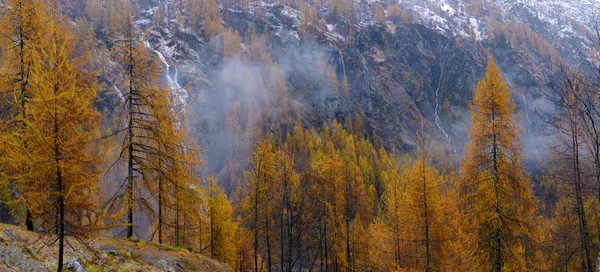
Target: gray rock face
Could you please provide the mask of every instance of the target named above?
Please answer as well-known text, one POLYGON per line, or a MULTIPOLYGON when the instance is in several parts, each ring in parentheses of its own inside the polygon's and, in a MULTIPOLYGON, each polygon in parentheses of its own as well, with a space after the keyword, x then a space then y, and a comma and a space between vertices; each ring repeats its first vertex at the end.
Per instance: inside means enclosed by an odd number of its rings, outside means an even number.
POLYGON ((155 267, 161 271, 171 272, 175 272, 175 269, 170 266, 164 259, 162 259, 158 261, 154 266, 155 267))
MULTIPOLYGON (((287 118, 277 102, 271 102, 269 109, 272 115, 260 120, 271 132, 277 128, 288 129, 299 119, 306 128, 319 128, 324 123, 331 124, 334 119, 341 123, 360 114, 367 134, 376 134, 388 149, 409 150, 415 148, 414 140, 423 123, 425 132, 445 147, 450 154, 454 149, 459 156, 467 140, 466 131, 469 125, 468 107, 475 85, 485 72, 488 54, 495 58, 516 98, 527 96, 532 102, 540 97, 538 70, 542 75, 550 69, 549 61, 532 54, 533 62, 524 61, 523 53, 513 48, 509 41, 487 41, 485 35, 485 18, 477 18, 478 36, 472 40, 459 32, 465 32, 471 23, 461 16, 460 0, 437 1, 425 0, 436 5, 446 1, 453 9, 442 12, 449 25, 433 26, 423 17, 417 23, 377 25, 372 22, 362 22, 351 34, 346 30, 345 23, 327 19, 327 30, 309 30, 304 36, 298 32, 298 11, 279 5, 264 5, 261 17, 240 11, 222 10, 224 26, 242 35, 243 50, 250 51, 252 38, 245 33, 264 34, 264 45, 275 63, 284 73, 284 83, 287 94, 299 111, 299 118, 287 118), (317 69, 323 63, 333 69, 337 80, 347 79, 349 95, 343 94, 340 87, 330 82, 332 76, 317 69), (437 111, 439 127, 434 121, 437 111)), ((179 85, 185 86, 190 95, 188 99, 188 123, 194 126, 190 129, 206 149, 204 153, 213 173, 227 173, 228 161, 238 160, 242 166, 247 162, 244 152, 232 151, 232 143, 248 141, 232 133, 228 124, 233 106, 237 103, 241 113, 236 116, 242 130, 248 129, 251 116, 263 109, 263 94, 272 95, 267 78, 270 71, 260 60, 236 61, 226 57, 214 40, 207 41, 190 33, 184 33, 172 22, 165 28, 150 28, 148 39, 153 49, 162 53, 169 64, 179 71, 179 85)), ((218 176, 228 191, 230 182, 225 174, 218 176)), ((157 6, 154 2, 141 7, 149 11, 157 6)), ((517 101, 517 111, 522 112, 525 106, 517 101)), ((153 18, 141 18, 147 22, 153 18)))
POLYGON ((83 261, 78 258, 71 260, 66 262, 65 265, 66 268, 69 269, 74 272, 84 272, 86 271, 85 266, 83 261))
POLYGON ((9 240, 2 243, 0 243, 0 258, 8 267, 13 268, 17 271, 22 271, 43 272, 48 270, 38 263, 24 245, 22 245, 22 239, 10 229, 5 229, 4 232, 9 240))

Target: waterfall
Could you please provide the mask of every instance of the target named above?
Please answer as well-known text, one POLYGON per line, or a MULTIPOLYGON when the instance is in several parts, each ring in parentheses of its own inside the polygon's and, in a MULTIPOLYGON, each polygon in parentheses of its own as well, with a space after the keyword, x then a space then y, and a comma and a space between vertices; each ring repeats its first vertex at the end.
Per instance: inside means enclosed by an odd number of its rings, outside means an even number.
POLYGON ((125 99, 123 94, 120 89, 117 89, 119 88, 115 85, 113 85, 113 86, 115 90, 119 96, 119 100, 120 99, 122 103, 125 103, 125 99))
POLYGON ((365 86, 368 86, 368 68, 366 62, 366 61, 363 55, 359 52, 359 54, 362 60, 362 64, 363 74, 365 86))
POLYGON ((453 144, 452 145, 452 140, 449 134, 445 131, 441 125, 441 121, 439 117, 438 111, 439 105, 439 91, 441 87, 444 72, 445 64, 445 51, 447 47, 450 43, 451 39, 450 38, 443 48, 441 53, 440 68, 440 74, 438 82, 438 85, 435 91, 435 110, 434 112, 435 116, 434 120, 436 125, 445 137, 450 143, 452 147, 454 153, 456 153, 456 150, 453 144))
POLYGON ((343 76, 347 76, 346 75, 345 63, 344 58, 342 53, 339 49, 338 51, 340 59, 339 61, 342 68, 342 70, 343 76))
POLYGON ((181 119, 180 115, 185 115, 186 111, 185 107, 186 105, 186 101, 188 97, 188 93, 186 89, 182 88, 178 82, 178 71, 176 67, 169 65, 166 59, 162 53, 152 48, 148 41, 144 41, 144 45, 156 53, 165 66, 167 82, 169 86, 173 101, 172 101, 174 108, 179 109, 176 113, 176 117, 179 123, 181 119), (173 76, 171 76, 171 70, 173 70, 173 76))
POLYGON ((527 134, 529 137, 535 153, 538 154, 536 143, 534 140, 532 126, 531 121, 529 116, 529 112, 527 100, 525 96, 523 95, 521 95, 522 99, 524 103, 525 118, 526 124, 527 134))
POLYGON ((528 112, 528 106, 526 98, 524 95, 521 95, 522 98, 524 103, 524 107, 526 120, 526 126, 527 132, 530 138, 533 138, 532 131, 531 123, 528 112))
POLYGON ((356 39, 356 49, 361 58, 362 62, 363 78, 363 84, 367 98, 367 109, 364 109, 370 112, 371 110, 372 105, 369 87, 368 69, 366 60, 363 55, 360 51, 358 46, 358 42, 361 34, 363 33, 361 32, 360 32, 356 39))

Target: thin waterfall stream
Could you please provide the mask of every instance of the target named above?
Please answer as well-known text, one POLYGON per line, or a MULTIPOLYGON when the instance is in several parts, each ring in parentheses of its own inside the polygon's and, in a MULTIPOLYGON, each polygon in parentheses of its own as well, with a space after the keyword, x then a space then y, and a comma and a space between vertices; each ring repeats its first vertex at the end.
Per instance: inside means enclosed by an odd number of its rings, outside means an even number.
POLYGON ((441 121, 439 115, 439 92, 442 85, 442 81, 444 73, 445 63, 445 52, 447 48, 451 41, 451 39, 449 39, 447 43, 444 46, 441 53, 440 68, 440 74, 438 82, 438 85, 435 91, 435 110, 434 112, 435 116, 434 120, 436 125, 438 128, 449 142, 450 142, 452 149, 455 154, 457 153, 455 148, 452 142, 451 136, 447 133, 443 127, 442 128, 441 121))
POLYGON ((181 115, 185 116, 186 110, 186 101, 188 97, 188 93, 186 89, 182 88, 178 81, 178 71, 176 67, 169 65, 166 59, 162 53, 152 47, 148 41, 144 41, 144 45, 156 53, 165 66, 165 71, 167 82, 169 86, 172 97, 172 102, 175 109, 178 109, 176 113, 176 117, 179 123, 181 119, 181 115), (171 76, 171 71, 173 68, 173 76, 171 76))

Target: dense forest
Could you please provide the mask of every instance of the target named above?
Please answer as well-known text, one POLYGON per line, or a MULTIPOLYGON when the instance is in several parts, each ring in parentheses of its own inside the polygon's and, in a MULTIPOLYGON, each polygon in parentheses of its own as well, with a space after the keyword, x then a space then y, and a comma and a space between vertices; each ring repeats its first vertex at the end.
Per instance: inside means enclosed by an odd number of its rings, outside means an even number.
MULTIPOLYGON (((423 122, 411 149, 389 146, 366 124, 362 108, 351 118, 336 118, 311 128, 300 114, 304 106, 292 98, 286 87, 286 72, 272 59, 272 45, 261 31, 240 33, 222 24, 222 10, 239 10, 261 16, 261 1, 173 0, 157 5, 148 29, 139 19, 142 2, 122 0, 1 0, 0 80, 0 193, 2 220, 36 231, 46 243, 58 243, 57 270, 63 272, 63 250, 69 249, 67 235, 83 243, 98 236, 145 240, 198 252, 223 262, 236 271, 595 271, 600 250, 600 87, 598 59, 600 40, 591 38, 590 66, 586 71, 569 67, 549 44, 526 25, 490 19, 489 39, 507 41, 513 49, 525 52, 524 61, 532 62, 532 53, 552 63, 551 75, 543 87, 549 106, 539 114, 551 136, 543 156, 526 165, 522 128, 513 95, 491 53, 486 52, 487 65, 468 104, 469 123, 467 144, 459 157, 444 143, 431 138, 423 122), (146 40, 151 30, 168 23, 178 24, 184 33, 202 38, 224 58, 262 66, 246 77, 259 79, 261 92, 250 92, 230 105, 224 125, 229 134, 223 182, 209 168, 202 140, 194 133, 203 127, 190 118, 191 111, 178 94, 188 86, 171 87, 165 80, 170 71, 146 40)), ((354 22, 367 15, 376 24, 410 25, 417 21, 416 14, 388 0, 360 6, 351 0, 281 0, 271 4, 293 7, 301 13, 298 29, 303 37, 327 28, 326 20, 341 20, 351 41, 360 31, 354 22)), ((353 92, 345 72, 341 76, 327 59, 318 59, 313 68, 333 94, 349 98, 353 92)), ((473 13, 496 12, 493 8, 483 11, 479 1, 467 1, 473 13)), ((482 47, 471 30, 468 41, 482 47)))

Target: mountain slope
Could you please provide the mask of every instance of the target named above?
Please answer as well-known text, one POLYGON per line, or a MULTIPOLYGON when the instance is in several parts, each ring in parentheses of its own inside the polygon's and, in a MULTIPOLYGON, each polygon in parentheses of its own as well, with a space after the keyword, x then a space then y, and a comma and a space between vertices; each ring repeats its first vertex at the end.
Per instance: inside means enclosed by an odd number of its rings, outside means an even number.
POLYGON ((466 140, 466 130, 469 121, 467 110, 476 83, 483 73, 487 57, 494 56, 510 88, 522 119, 522 125, 526 133, 523 137, 527 150, 535 150, 535 135, 542 129, 533 112, 543 94, 542 86, 552 72, 552 66, 563 61, 577 63, 586 57, 587 34, 594 19, 589 10, 594 4, 588 1, 566 4, 555 2, 508 0, 487 1, 471 0, 416 1, 404 0, 397 4, 409 20, 393 18, 394 3, 373 1, 356 3, 354 8, 356 24, 344 17, 339 17, 336 9, 324 7, 318 12, 319 22, 305 26, 311 11, 304 6, 272 4, 258 1, 247 10, 221 6, 220 13, 225 32, 214 37, 195 32, 176 18, 172 2, 160 4, 153 1, 141 2, 137 24, 146 31, 144 38, 166 68, 164 80, 173 90, 185 87, 185 93, 179 93, 180 101, 187 105, 188 124, 205 149, 210 171, 229 184, 231 168, 245 166, 256 118, 260 118, 268 130, 289 129, 297 119, 306 127, 317 128, 336 119, 342 123, 359 115, 364 120, 366 133, 377 135, 388 149, 409 150, 415 147, 415 133, 422 128, 446 149, 449 156, 459 157, 466 140), (155 12, 161 4, 167 12, 163 22, 155 21, 155 12), (382 7, 387 18, 382 21, 374 14, 382 7), (273 83, 281 80, 272 78, 275 73, 282 78, 280 86, 273 83), (569 6, 564 14, 558 11, 569 6))
MULTIPOLYGON (((228 267, 202 255, 189 252, 184 249, 167 247, 148 242, 101 238, 89 242, 89 248, 69 236, 66 251, 65 266, 75 272, 92 271, 231 271, 228 267)), ((56 269, 56 254, 58 250, 57 243, 47 245, 53 238, 48 236, 42 237, 37 233, 29 232, 20 227, 12 225, 0 224, 0 271, 52 271, 56 269)))

